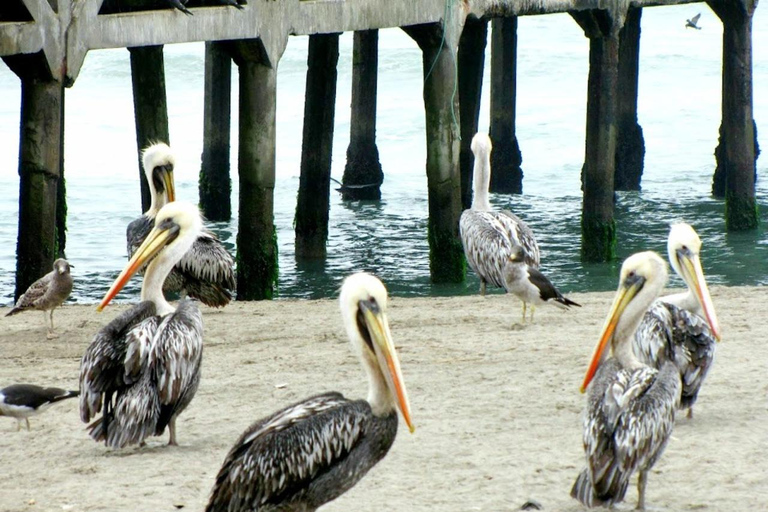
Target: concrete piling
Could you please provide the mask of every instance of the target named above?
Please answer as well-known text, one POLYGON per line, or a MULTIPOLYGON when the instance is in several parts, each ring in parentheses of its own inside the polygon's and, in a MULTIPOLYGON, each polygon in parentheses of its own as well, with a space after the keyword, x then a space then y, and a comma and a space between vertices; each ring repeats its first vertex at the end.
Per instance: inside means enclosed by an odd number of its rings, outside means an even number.
POLYGON ((355 31, 353 42, 353 59, 350 140, 346 155, 347 159, 342 180, 342 200, 381 200, 381 184, 383 180, 383 174, 376 142, 376 121, 378 66, 378 30, 355 31))
POLYGON ((203 144, 202 161, 198 185, 201 210, 207 219, 214 221, 227 221, 231 219, 230 142, 231 96, 231 58, 227 50, 227 43, 217 42, 205 42, 205 49, 203 144))
POLYGON ((330 182, 337 76, 337 66, 339 51, 339 34, 318 34, 309 37, 308 65, 306 84, 303 135, 300 181, 295 219, 295 253, 297 258, 318 259, 325 258, 330 204, 330 182))
POLYGON ((459 112, 455 65, 459 34, 454 28, 444 34, 441 24, 423 24, 403 28, 417 42, 423 53, 424 87, 423 91, 426 116, 427 166, 429 212, 428 229, 428 238, 430 249, 430 272, 432 281, 438 283, 463 281, 466 273, 466 263, 458 230, 458 223, 461 212, 461 183, 459 167, 459 112))
POLYGON ((491 192, 521 194, 523 190, 522 156, 516 136, 516 71, 517 49, 517 16, 497 18, 492 21, 491 52, 491 81, 490 136, 493 142, 491 161, 492 170, 490 188, 491 192))
POLYGON ((142 213, 149 208, 151 201, 149 187, 144 173, 141 154, 144 149, 155 142, 164 142, 170 144, 168 123, 167 104, 164 67, 163 45, 136 47, 129 48, 131 68, 139 168, 139 174, 141 186, 141 209, 142 213))

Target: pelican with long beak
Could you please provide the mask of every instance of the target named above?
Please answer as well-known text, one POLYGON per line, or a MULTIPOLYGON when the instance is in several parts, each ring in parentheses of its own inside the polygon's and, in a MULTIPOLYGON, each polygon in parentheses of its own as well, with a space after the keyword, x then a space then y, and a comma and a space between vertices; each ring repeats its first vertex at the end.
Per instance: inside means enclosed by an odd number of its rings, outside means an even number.
POLYGON ((687 408, 689 419, 693 416, 692 408, 713 362, 716 346, 721 336, 721 332, 713 303, 710 296, 699 258, 701 240, 693 228, 685 222, 671 225, 667 244, 668 258, 673 268, 686 284, 688 291, 659 298, 645 315, 635 336, 633 347, 635 354, 645 363, 658 369, 666 361, 672 361, 679 367, 682 383, 681 408, 687 408))
POLYGON ((99 312, 106 307, 134 274, 148 262, 141 291, 141 302, 113 320, 97 333, 82 359, 80 369, 80 413, 82 421, 87 423, 104 409, 103 414, 89 425, 91 438, 114 448, 121 448, 131 444, 143 444, 147 436, 162 435, 167 425, 170 432, 169 445, 176 445, 176 419, 192 400, 199 386, 203 344, 203 325, 201 315, 194 301, 182 299, 175 308, 164 297, 162 287, 167 275, 193 244, 202 229, 202 220, 196 205, 175 201, 163 207, 157 214, 154 227, 113 284, 98 307, 99 312))
POLYGON ((618 289, 581 388, 582 393, 589 390, 583 437, 587 464, 572 487, 571 495, 587 507, 610 506, 623 501, 633 473, 639 471, 637 509, 644 509, 647 474, 661 455, 672 433, 676 409, 679 405, 681 385, 679 372, 673 362, 666 362, 657 370, 639 361, 632 351, 631 340, 644 314, 666 285, 668 274, 665 262, 654 251, 632 254, 622 265, 618 289), (608 346, 613 357, 606 359, 608 346))
POLYGON ((383 284, 374 276, 362 272, 348 277, 341 287, 340 302, 343 321, 354 350, 359 354, 369 379, 368 400, 350 400, 335 392, 318 395, 292 405, 254 423, 239 438, 228 454, 217 476, 206 512, 241 510, 258 511, 313 511, 352 488, 387 453, 394 441, 398 426, 398 408, 410 432, 414 431, 408 399, 387 319, 387 293, 383 284))
MULTIPOLYGON (((203 228, 191 247, 176 264, 167 277, 163 286, 164 293, 177 293, 197 299, 209 306, 216 307, 224 306, 230 302, 235 288, 234 260, 213 232, 203 228)), ((175 165, 175 158, 169 146, 163 143, 157 143, 143 150, 143 165, 151 196, 151 207, 140 217, 129 224, 126 233, 128 254, 130 258, 142 243, 154 225, 155 218, 162 207, 175 201, 174 169, 175 165)))

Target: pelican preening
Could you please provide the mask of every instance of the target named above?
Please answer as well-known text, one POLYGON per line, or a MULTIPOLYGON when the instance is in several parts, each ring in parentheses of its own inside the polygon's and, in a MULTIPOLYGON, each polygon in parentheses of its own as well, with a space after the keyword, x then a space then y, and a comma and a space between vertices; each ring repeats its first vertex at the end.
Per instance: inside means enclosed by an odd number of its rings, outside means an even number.
POLYGON ((414 430, 406 391, 387 319, 387 293, 383 283, 369 274, 359 273, 348 277, 342 286, 340 300, 343 321, 351 343, 360 356, 369 380, 368 400, 348 400, 338 393, 327 393, 299 402, 255 423, 242 434, 227 456, 217 476, 206 512, 243 510, 256 511, 312 511, 350 489, 386 454, 394 441, 398 424, 397 411, 398 407, 410 431, 414 430))
POLYGON ((689 289, 685 292, 662 297, 656 300, 644 317, 636 332, 633 344, 634 353, 642 362, 658 369, 667 361, 674 362, 679 369, 682 382, 681 408, 688 408, 688 418, 692 417, 692 408, 713 361, 716 345, 720 338, 720 328, 699 258, 701 242, 695 230, 689 224, 679 223, 671 226, 667 243, 668 258, 674 270, 684 281, 689 289))
POLYGON ((53 310, 64 302, 70 295, 73 285, 73 281, 70 271, 74 266, 69 264, 67 260, 59 258, 53 262, 53 270, 34 282, 19 298, 15 305, 5 316, 11 316, 26 310, 43 310, 47 325, 50 318, 50 325, 48 329, 48 338, 56 337, 53 322, 53 310))
POLYGON ((513 245, 509 259, 504 268, 505 289, 519 298, 524 304, 522 321, 525 322, 526 304, 531 303, 531 321, 533 321, 534 307, 545 304, 552 304, 563 309, 568 309, 572 306, 581 307, 579 304, 563 296, 545 275, 535 268, 525 263, 525 251, 520 245, 513 245))
MULTIPOLYGON (((180 260, 170 273, 163 287, 165 293, 180 292, 198 300, 209 306, 220 307, 229 303, 232 298, 232 292, 235 288, 234 261, 215 235, 207 229, 202 229, 191 248, 180 260)), ((170 148, 165 143, 159 143, 146 148, 143 153, 143 164, 151 195, 151 204, 149 209, 140 217, 129 224, 126 234, 129 257, 132 256, 154 225, 155 216, 164 205, 175 201, 175 189, 173 175, 175 160, 170 148)))
MULTIPOLYGON (((472 139, 471 148, 475 156, 473 182, 474 195, 471 208, 463 212, 460 218, 460 234, 467 262, 481 280, 480 294, 485 295, 486 284, 505 288, 504 268, 509 259, 513 246, 520 245, 525 251, 525 263, 533 268, 538 268, 540 264, 539 248, 532 231, 520 218, 508 211, 493 211, 488 200, 488 194, 490 179, 490 156, 492 148, 491 141, 487 134, 478 132, 472 139)), ((525 315, 525 301, 523 305, 525 315)))
POLYGON ((618 289, 581 389, 583 393, 590 384, 583 438, 588 466, 578 476, 570 495, 589 507, 610 506, 623 500, 632 474, 639 470, 637 509, 644 509, 647 474, 663 452, 673 429, 675 410, 679 406, 681 385, 678 369, 672 362, 665 362, 659 370, 646 366, 633 354, 631 340, 644 314, 665 286, 668 275, 666 263, 654 252, 632 254, 622 265, 618 289), (606 348, 610 344, 613 357, 605 361, 606 348))
POLYGON ((43 412, 54 403, 78 396, 78 391, 69 391, 58 388, 44 388, 36 385, 26 384, 15 384, 0 390, 0 416, 9 416, 17 419, 17 431, 21 429, 21 419, 25 420, 28 432, 30 430, 29 417, 43 412))
POLYGON ((194 301, 182 299, 174 309, 163 296, 162 286, 168 274, 194 243, 203 228, 201 216, 196 206, 181 202, 172 202, 160 209, 155 219, 155 226, 108 291, 98 308, 103 309, 139 269, 148 261, 141 292, 141 302, 112 321, 97 333, 82 359, 80 369, 80 414, 82 421, 87 423, 105 408, 102 416, 89 425, 91 437, 113 448, 121 448, 130 444, 142 444, 147 437, 162 434, 168 425, 170 433, 169 445, 176 445, 175 420, 193 398, 199 385, 203 329, 202 317, 194 301))

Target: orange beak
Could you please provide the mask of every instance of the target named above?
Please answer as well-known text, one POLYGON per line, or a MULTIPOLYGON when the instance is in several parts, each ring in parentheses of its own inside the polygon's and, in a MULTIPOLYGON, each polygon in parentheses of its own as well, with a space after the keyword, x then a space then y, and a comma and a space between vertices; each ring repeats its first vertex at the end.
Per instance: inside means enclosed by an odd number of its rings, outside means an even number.
POLYGON ((702 309, 704 315, 716 340, 719 342, 721 338, 721 334, 719 324, 703 272, 698 255, 683 251, 678 251, 677 256, 684 279, 689 287, 694 290, 695 295, 702 309))

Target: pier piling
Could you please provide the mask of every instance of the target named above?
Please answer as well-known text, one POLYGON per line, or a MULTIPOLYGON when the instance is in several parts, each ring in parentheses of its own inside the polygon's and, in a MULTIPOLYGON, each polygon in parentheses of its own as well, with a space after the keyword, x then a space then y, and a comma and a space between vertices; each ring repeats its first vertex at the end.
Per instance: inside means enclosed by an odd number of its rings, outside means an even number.
POLYGON ((151 202, 149 187, 143 170, 142 151, 151 144, 158 142, 164 142, 170 144, 168 122, 163 49, 162 45, 129 48, 131 68, 139 168, 139 175, 141 186, 141 213, 149 209, 151 202))
POLYGON ((381 184, 383 180, 383 174, 376 142, 376 120, 378 69, 378 30, 355 31, 353 43, 353 61, 351 103, 350 140, 346 155, 347 159, 342 180, 342 200, 381 200, 381 184))
POLYGON ((430 252, 430 268, 431 280, 436 283, 463 282, 466 271, 466 263, 458 230, 458 224, 461 211, 461 183, 459 167, 459 112, 456 73, 456 56, 460 31, 451 25, 444 35, 442 25, 434 23, 404 27, 405 31, 416 41, 423 53, 424 86, 423 91, 426 119, 428 198, 429 204, 428 237, 430 252))
POLYGON ((468 16, 459 42, 458 53, 458 78, 460 105, 461 133, 460 152, 461 196, 463 209, 470 209, 472 201, 472 181, 474 157, 470 147, 473 136, 478 130, 479 117, 483 78, 485 52, 487 41, 487 31, 488 21, 468 16))
POLYGON ((490 183, 490 191, 498 193, 522 194, 523 186, 522 156, 516 136, 516 71, 517 49, 517 16, 502 18, 495 18, 492 22, 491 49, 490 130, 489 134, 493 142, 491 158, 492 173, 490 183))
POLYGON ((585 159, 583 171, 582 245, 581 252, 582 261, 595 262, 609 261, 616 258, 616 229, 614 217, 614 177, 616 146, 616 124, 619 40, 617 23, 609 12, 597 9, 570 13, 584 30, 590 42, 585 159))
POLYGON ((231 58, 227 50, 227 43, 217 42, 205 42, 205 51, 203 143, 202 161, 198 185, 201 210, 207 219, 214 221, 229 221, 231 217, 230 141, 231 119, 231 58))
POLYGON ((300 180, 295 220, 295 253, 297 258, 320 259, 326 257, 326 248, 330 203, 330 183, 337 77, 337 66, 339 51, 339 34, 318 34, 309 37, 308 66, 306 81, 304 119, 300 180))

